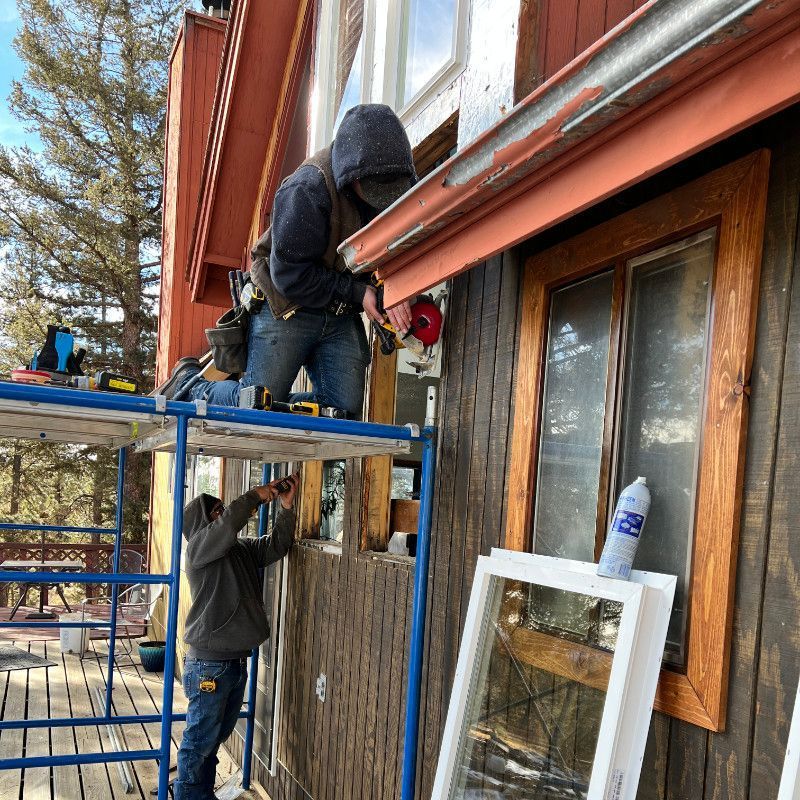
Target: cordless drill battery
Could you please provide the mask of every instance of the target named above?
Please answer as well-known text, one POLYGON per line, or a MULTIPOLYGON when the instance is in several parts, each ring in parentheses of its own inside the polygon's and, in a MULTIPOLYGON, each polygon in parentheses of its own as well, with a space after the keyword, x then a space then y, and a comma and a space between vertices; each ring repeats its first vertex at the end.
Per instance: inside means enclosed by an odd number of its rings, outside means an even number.
POLYGON ((94 378, 95 388, 102 391, 132 394, 138 393, 139 387, 137 380, 131 377, 118 374, 105 370, 96 373, 94 378))
POLYGON ((256 385, 241 388, 239 398, 239 407, 242 408, 260 410, 272 410, 273 403, 271 393, 266 387, 256 385))

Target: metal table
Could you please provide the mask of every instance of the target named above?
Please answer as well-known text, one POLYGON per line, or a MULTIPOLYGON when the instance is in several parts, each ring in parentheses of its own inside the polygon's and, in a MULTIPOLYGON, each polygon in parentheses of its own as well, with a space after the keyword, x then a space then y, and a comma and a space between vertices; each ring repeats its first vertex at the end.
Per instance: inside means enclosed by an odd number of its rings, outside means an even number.
MULTIPOLYGON (((5 560, 0 566, 4 570, 12 571, 29 572, 35 570, 39 572, 82 572, 85 568, 84 562, 76 560, 44 561, 28 560, 5 560)), ((63 593, 61 582, 45 583, 21 582, 20 596, 12 610, 9 619, 13 620, 15 614, 26 598, 29 590, 35 586, 39 585, 39 611, 26 615, 26 618, 37 619, 55 619, 55 613, 44 611, 44 592, 49 588, 54 588, 68 612, 72 611, 63 593)))

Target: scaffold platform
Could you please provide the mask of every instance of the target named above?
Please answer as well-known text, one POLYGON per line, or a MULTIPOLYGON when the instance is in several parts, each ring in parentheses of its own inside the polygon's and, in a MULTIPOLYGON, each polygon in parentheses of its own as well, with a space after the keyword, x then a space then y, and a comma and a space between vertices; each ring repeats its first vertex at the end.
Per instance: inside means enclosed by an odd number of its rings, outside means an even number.
MULTIPOLYGON (((149 749, 0 758, 0 770, 154 760, 158 761, 158 800, 167 800, 173 720, 182 716, 173 710, 173 697, 179 600, 182 527, 188 455, 205 455, 262 461, 264 477, 268 475, 273 463, 359 458, 364 456, 408 454, 413 441, 423 444, 422 469, 403 760, 405 781, 412 786, 416 755, 432 505, 435 429, 373 423, 205 405, 204 401, 176 403, 161 396, 138 396, 0 381, 0 437, 109 447, 119 452, 115 526, 105 529, 0 522, 1 530, 35 530, 112 536, 114 543, 113 570, 109 573, 32 571, 25 574, 26 581, 38 585, 61 580, 73 583, 104 583, 112 586, 110 621, 0 621, 0 627, 87 628, 102 627, 108 630, 109 646, 104 710, 96 717, 69 716, 0 721, 0 730, 117 725, 153 721, 149 716, 117 716, 113 710, 114 652, 119 586, 139 583, 162 584, 168 587, 165 666, 160 721, 160 746, 149 749), (120 573, 126 459, 128 452, 174 452, 170 568, 166 574, 120 573)), ((247 720, 243 762, 243 788, 249 787, 255 717, 255 688, 257 684, 258 652, 254 650, 250 660, 250 690, 241 717, 247 720)), ((0 582, 17 582, 20 573, 0 567, 0 582)), ((259 536, 266 534, 266 513, 260 515, 259 536)))

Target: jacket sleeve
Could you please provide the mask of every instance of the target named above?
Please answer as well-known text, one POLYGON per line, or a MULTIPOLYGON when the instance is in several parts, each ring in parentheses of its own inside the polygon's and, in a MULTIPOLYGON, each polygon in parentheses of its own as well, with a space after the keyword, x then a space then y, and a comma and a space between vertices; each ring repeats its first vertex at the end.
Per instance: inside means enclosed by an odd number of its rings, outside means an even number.
POLYGON ((270 276, 276 288, 290 301, 312 308, 323 308, 335 299, 361 305, 366 287, 349 272, 340 273, 326 267, 322 260, 328 245, 330 229, 331 200, 323 177, 316 167, 306 165, 295 172, 281 187, 276 194, 272 214, 272 249, 270 261, 270 276))
POLYGON ((253 553, 259 567, 265 567, 283 558, 291 548, 294 542, 294 535, 296 524, 296 518, 294 510, 281 509, 276 518, 271 535, 247 542, 253 553))
POLYGON ((226 555, 237 540, 238 533, 245 527, 251 514, 261 503, 258 493, 253 489, 227 505, 222 515, 205 527, 196 531, 189 540, 186 552, 187 569, 201 568, 226 555))

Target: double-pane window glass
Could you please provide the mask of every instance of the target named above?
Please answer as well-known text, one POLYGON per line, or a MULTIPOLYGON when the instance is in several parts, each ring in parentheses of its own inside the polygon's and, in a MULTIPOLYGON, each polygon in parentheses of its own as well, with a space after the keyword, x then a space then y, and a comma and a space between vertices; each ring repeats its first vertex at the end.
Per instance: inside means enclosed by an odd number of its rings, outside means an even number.
POLYGON ((534 523, 534 553, 591 562, 594 556, 598 489, 600 476, 610 333, 613 272, 611 271, 554 292, 552 296, 543 398, 539 461, 534 523))
POLYGON ((693 539, 695 496, 705 381, 711 282, 715 251, 715 230, 711 230, 628 262, 629 286, 628 317, 617 477, 614 498, 638 476, 647 476, 652 504, 636 557, 636 568, 678 575, 673 617, 667 638, 667 657, 682 663, 688 603, 687 592, 693 539))
POLYGON ((611 664, 622 617, 622 604, 577 592, 493 577, 482 623, 480 645, 469 684, 465 718, 456 753, 455 768, 449 798, 507 797, 546 800, 561 798, 587 799, 606 699, 611 664), (603 625, 576 632, 576 621, 569 612, 578 606, 587 609, 603 625), (569 676, 566 666, 572 662, 586 666, 580 682, 569 676), (524 596, 536 597, 534 614, 520 602, 524 596))

